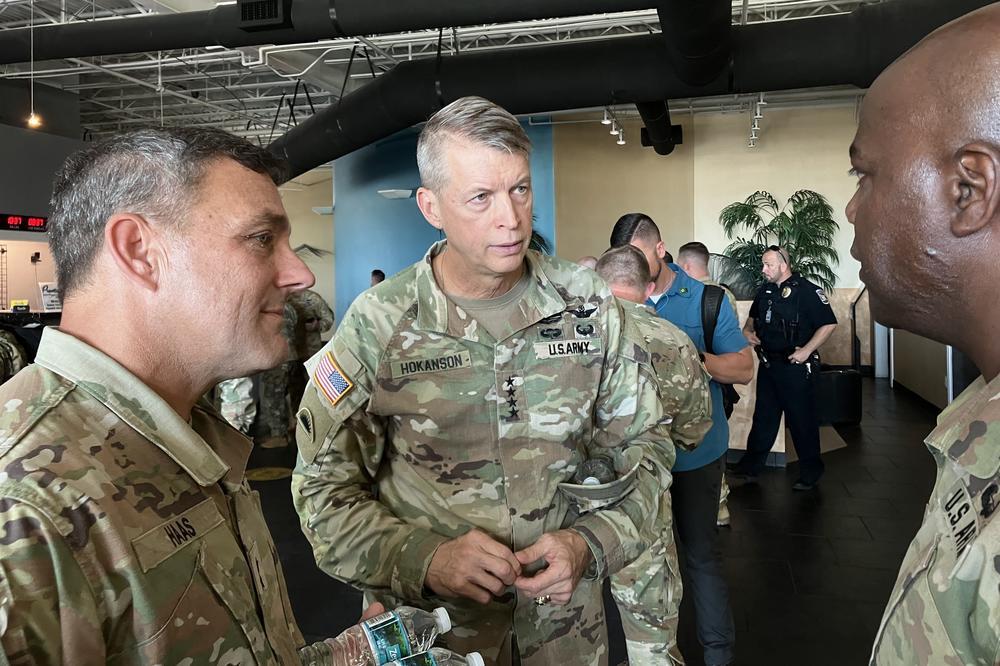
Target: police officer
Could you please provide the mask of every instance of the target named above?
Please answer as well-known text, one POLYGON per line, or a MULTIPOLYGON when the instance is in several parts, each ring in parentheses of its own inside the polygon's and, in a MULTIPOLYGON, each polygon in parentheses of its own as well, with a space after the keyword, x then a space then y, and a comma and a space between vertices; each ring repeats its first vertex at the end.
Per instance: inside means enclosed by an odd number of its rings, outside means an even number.
POLYGON ((777 434, 783 412, 800 462, 799 478, 792 487, 798 491, 813 490, 822 475, 824 467, 820 457, 819 428, 815 405, 814 380, 820 370, 817 350, 830 336, 836 327, 836 318, 823 290, 800 275, 792 272, 788 252, 780 246, 770 246, 762 255, 763 273, 767 281, 758 291, 743 329, 744 335, 757 351, 760 359, 753 421, 746 452, 734 469, 735 473, 751 480, 761 471, 777 434))

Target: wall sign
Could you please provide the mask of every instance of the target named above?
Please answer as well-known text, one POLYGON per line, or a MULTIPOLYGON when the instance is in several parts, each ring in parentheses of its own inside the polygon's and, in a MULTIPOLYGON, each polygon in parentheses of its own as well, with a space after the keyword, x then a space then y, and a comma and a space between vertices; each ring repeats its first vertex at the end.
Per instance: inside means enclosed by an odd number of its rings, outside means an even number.
POLYGON ((33 216, 22 214, 0 213, 0 231, 15 231, 46 232, 48 217, 33 216))

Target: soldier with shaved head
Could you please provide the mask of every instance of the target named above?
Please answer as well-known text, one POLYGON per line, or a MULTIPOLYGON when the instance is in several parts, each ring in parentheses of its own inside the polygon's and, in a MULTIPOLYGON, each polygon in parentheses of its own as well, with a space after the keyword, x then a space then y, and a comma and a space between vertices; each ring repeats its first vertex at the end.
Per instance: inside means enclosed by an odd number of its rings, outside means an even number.
MULTIPOLYGON (((623 304, 626 314, 626 334, 634 344, 648 352, 642 357, 659 380, 664 412, 670 415, 670 441, 663 442, 673 461, 675 445, 691 451, 699 444, 712 425, 712 407, 708 376, 689 337, 673 324, 656 316, 643 304, 655 288, 644 254, 632 245, 625 245, 605 252, 597 262, 596 270, 623 304)), ((682 596, 682 588, 676 547, 673 537, 672 505, 670 492, 666 488, 660 497, 659 519, 652 525, 653 545, 630 565, 611 578, 611 591, 620 611, 630 666, 656 666, 684 663, 677 644, 678 614, 682 596)))
POLYGON ((938 427, 924 440, 938 465, 937 480, 924 515, 924 521, 907 552, 876 637, 871 663, 879 665, 996 664, 1000 650, 1000 529, 997 513, 1000 471, 1000 347, 995 343, 1000 326, 1000 310, 995 305, 1000 273, 1000 25, 1000 3, 972 13, 935 31, 881 74, 865 98, 850 155, 859 186, 846 211, 857 235, 851 252, 861 261, 861 277, 870 288, 873 316, 888 326, 903 328, 953 346, 967 354, 983 374, 938 417, 938 427))

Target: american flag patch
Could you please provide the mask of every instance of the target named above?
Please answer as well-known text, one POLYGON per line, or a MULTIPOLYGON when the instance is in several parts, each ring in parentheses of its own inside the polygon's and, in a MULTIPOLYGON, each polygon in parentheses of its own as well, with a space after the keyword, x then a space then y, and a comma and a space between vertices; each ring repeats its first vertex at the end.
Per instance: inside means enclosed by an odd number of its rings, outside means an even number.
POLYGON ((320 390, 334 406, 354 387, 353 382, 343 373, 331 352, 327 352, 314 369, 313 378, 320 390))

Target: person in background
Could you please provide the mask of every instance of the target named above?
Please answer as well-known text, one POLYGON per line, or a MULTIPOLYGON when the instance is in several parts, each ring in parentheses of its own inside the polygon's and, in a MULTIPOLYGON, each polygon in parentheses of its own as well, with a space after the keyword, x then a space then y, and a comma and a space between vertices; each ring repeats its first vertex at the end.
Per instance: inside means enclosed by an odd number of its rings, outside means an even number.
MULTIPOLYGON (((707 285, 712 285, 723 289, 727 300, 739 320, 736 298, 728 288, 713 279, 709 272, 710 253, 706 245, 698 241, 692 241, 682 245, 679 249, 676 262, 686 274, 707 285)), ((724 474, 721 483, 720 501, 717 522, 719 526, 730 526, 731 517, 728 505, 729 488, 724 474)), ((732 385, 722 387, 724 391, 732 391, 732 385)))
POLYGON ((747 383, 752 379, 753 361, 731 308, 722 307, 712 339, 713 353, 707 353, 701 309, 705 285, 689 276, 677 265, 667 261, 668 255, 657 226, 649 216, 641 213, 632 213, 621 216, 612 229, 610 245, 616 247, 631 244, 641 251, 646 258, 655 288, 646 303, 660 316, 684 331, 694 342, 712 379, 711 385, 713 426, 695 451, 678 451, 673 470, 672 499, 682 561, 687 572, 694 604, 698 637, 704 651, 704 661, 710 666, 722 666, 734 660, 735 630, 726 582, 723 576, 717 521, 725 456, 728 450, 729 432, 719 383, 747 383))
MULTIPOLYGON (((657 317, 644 304, 655 287, 643 254, 630 244, 604 252, 595 269, 619 299, 632 305, 625 310, 630 324, 626 327, 637 346, 647 352, 644 358, 658 379, 664 413, 671 415, 670 441, 664 442, 673 460, 675 445, 687 450, 693 450, 712 426, 712 403, 708 386, 709 378, 689 337, 665 319, 657 317)), ((611 578, 611 589, 622 620, 630 666, 655 666, 684 663, 677 644, 678 614, 682 596, 682 586, 673 531, 671 495, 665 488, 660 497, 659 518, 653 530, 653 544, 633 563, 611 578)))
POLYGON ((371 271, 370 286, 373 287, 382 282, 386 279, 386 275, 381 269, 375 269, 371 271))
POLYGON ((778 432, 783 413, 799 460, 799 476, 792 488, 797 491, 809 491, 816 487, 824 471, 820 450, 819 425, 815 395, 815 382, 820 370, 818 349, 835 330, 837 321, 826 295, 822 289, 792 270, 790 258, 786 249, 771 245, 762 255, 762 270, 766 280, 757 293, 742 331, 749 343, 760 349, 762 361, 759 365, 753 421, 744 455, 733 467, 733 475, 752 482, 763 469, 778 432))

